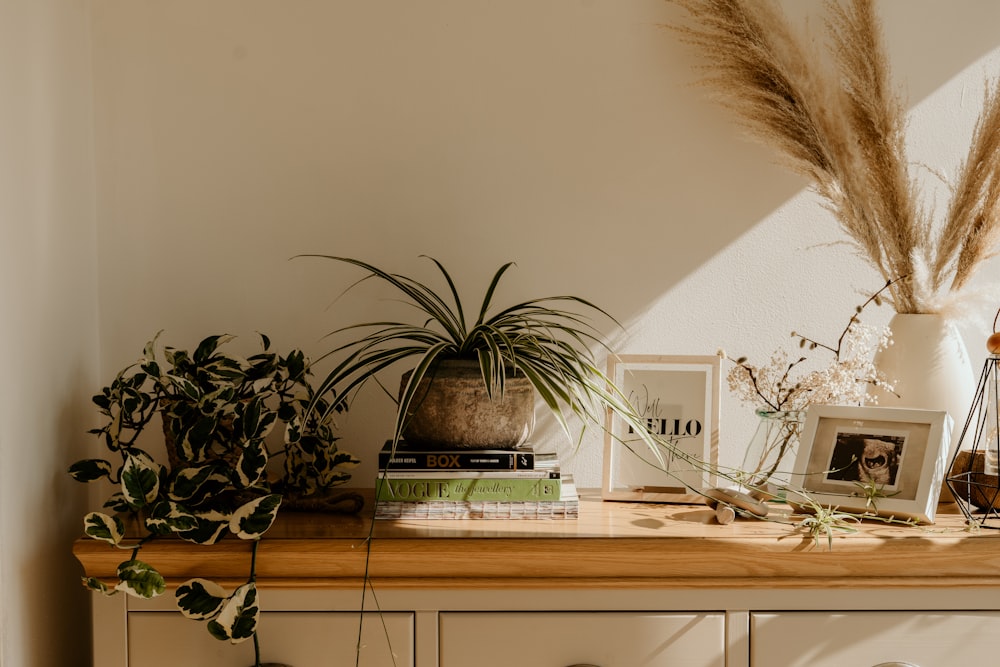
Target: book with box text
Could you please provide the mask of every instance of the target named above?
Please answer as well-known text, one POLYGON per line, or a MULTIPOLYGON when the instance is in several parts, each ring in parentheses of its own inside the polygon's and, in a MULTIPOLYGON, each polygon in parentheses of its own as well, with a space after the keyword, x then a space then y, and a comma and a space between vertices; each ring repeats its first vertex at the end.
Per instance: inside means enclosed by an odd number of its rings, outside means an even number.
POLYGON ((510 470, 531 469, 535 467, 536 455, 530 445, 508 450, 498 449, 437 450, 412 447, 403 442, 398 442, 394 453, 391 449, 391 442, 387 442, 378 455, 379 470, 510 470))

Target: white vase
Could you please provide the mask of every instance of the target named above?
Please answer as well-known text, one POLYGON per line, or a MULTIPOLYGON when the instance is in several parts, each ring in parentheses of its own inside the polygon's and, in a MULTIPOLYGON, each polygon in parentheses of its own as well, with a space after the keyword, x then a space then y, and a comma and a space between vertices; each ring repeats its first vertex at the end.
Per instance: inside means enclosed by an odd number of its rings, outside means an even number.
MULTIPOLYGON (((976 384, 967 349, 957 328, 952 321, 935 314, 895 314, 888 323, 892 336, 892 345, 876 354, 874 362, 876 367, 894 387, 894 393, 876 391, 879 406, 946 410, 953 420, 950 456, 962 445, 959 441, 975 392, 976 384)), ((941 497, 942 503, 953 499, 945 485, 941 497)), ((972 443, 965 443, 966 447, 971 447, 972 443)))

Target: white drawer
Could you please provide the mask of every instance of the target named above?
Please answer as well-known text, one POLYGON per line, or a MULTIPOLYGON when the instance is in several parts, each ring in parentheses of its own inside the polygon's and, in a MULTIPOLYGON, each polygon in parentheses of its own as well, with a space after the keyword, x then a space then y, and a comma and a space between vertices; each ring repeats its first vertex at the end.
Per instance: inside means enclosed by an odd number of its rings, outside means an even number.
MULTIPOLYGON (((135 612, 128 615, 129 667, 249 667, 255 663, 252 639, 237 645, 214 639, 202 623, 184 618, 179 612, 135 612)), ((296 667, 315 667, 319 665, 354 665, 359 619, 358 613, 308 612, 263 612, 258 626, 263 662, 280 662, 296 667)), ((392 667, 393 662, 381 621, 376 613, 366 613, 362 639, 362 667, 392 667)), ((412 613, 384 613, 384 617, 391 641, 396 667, 413 667, 414 626, 412 613)))
POLYGON ((918 667, 962 667, 968 665, 994 664, 1000 652, 1000 612, 786 612, 782 613, 752 613, 751 618, 751 667, 865 667, 894 662, 908 663, 918 667))
POLYGON ((725 667, 725 613, 536 612, 447 612, 440 615, 440 667, 566 667, 585 664, 600 667, 725 667))

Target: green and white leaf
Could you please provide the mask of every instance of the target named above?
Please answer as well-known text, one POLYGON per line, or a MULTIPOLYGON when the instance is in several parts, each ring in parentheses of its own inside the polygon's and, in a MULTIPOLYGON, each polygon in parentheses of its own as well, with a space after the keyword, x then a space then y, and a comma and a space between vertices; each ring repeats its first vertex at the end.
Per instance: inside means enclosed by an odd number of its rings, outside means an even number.
POLYGON ((103 505, 104 508, 119 513, 130 511, 131 509, 123 493, 119 491, 110 495, 103 505))
POLYGON ((193 463, 199 463, 204 461, 212 441, 213 434, 218 426, 219 421, 217 415, 201 416, 193 421, 187 420, 181 428, 176 441, 181 457, 186 461, 193 463))
POLYGON ((198 403, 199 410, 205 415, 220 415, 229 414, 233 412, 239 400, 234 386, 228 385, 219 388, 202 396, 198 403))
POLYGON ((259 482, 265 471, 268 459, 267 450, 263 440, 253 440, 243 449, 235 471, 237 476, 236 481, 241 488, 248 488, 255 485, 259 482))
POLYGON ((225 601, 221 610, 215 620, 209 621, 207 628, 214 637, 221 640, 227 640, 235 644, 253 637, 255 632, 260 613, 255 584, 251 582, 244 585, 237 589, 231 597, 225 601))
POLYGON ((214 582, 196 577, 179 586, 175 594, 177 605, 185 617, 196 620, 206 620, 214 618, 219 614, 228 597, 224 589, 214 582))
POLYGON ((156 343, 162 333, 162 330, 157 332, 153 338, 145 344, 143 351, 143 356, 140 362, 146 364, 151 363, 155 363, 156 359, 156 343))
POLYGON ((82 585, 92 591, 98 592, 106 596, 110 596, 115 594, 119 591, 111 587, 110 587, 102 581, 94 577, 81 577, 82 585))
POLYGON ((173 385, 176 389, 188 399, 196 401, 200 398, 201 392, 197 385, 186 378, 170 374, 164 376, 169 383, 173 385))
POLYGON ((70 466, 69 473, 76 481, 85 482, 91 482, 106 477, 110 478, 112 471, 112 466, 107 460, 101 459, 83 459, 70 466))
POLYGON ((202 370, 208 373, 214 383, 222 383, 227 382, 237 384, 242 383, 251 367, 249 362, 242 358, 234 356, 225 356, 219 355, 212 358, 210 362, 205 364, 202 370))
POLYGON ((239 407, 238 412, 242 435, 245 440, 261 439, 267 436, 272 430, 277 419, 277 413, 268 409, 262 396, 257 396, 239 407))
POLYGON ((146 527, 150 532, 158 534, 180 533, 195 530, 198 526, 198 519, 189 511, 179 504, 173 501, 166 500, 155 503, 145 522, 146 527))
POLYGON ((113 451, 118 451, 120 444, 122 417, 121 410, 116 406, 113 405, 110 411, 110 420, 105 430, 107 434, 109 442, 109 448, 113 451))
POLYGON ((266 396, 272 392, 271 387, 273 380, 271 377, 265 377, 254 380, 251 384, 249 392, 253 395, 257 395, 266 396))
POLYGON ((242 539, 258 539, 268 530, 275 520, 282 498, 281 494, 271 494, 246 503, 235 511, 230 520, 229 527, 230 531, 242 539))
POLYGON ((214 510, 210 511, 192 513, 196 520, 196 527, 191 530, 177 533, 179 538, 195 543, 205 545, 213 544, 221 538, 230 525, 230 515, 214 510))
POLYGON ((121 474, 121 484, 122 492, 127 502, 134 508, 140 508, 144 507, 154 500, 159 493, 159 477, 161 467, 144 454, 129 454, 123 466, 121 474))
POLYGON ((170 483, 168 495, 171 499, 182 502, 194 499, 198 501, 207 496, 218 492, 225 488, 230 482, 229 477, 221 472, 218 466, 213 464, 199 467, 183 468, 175 473, 170 483))
POLYGON ((119 582, 115 589, 132 596, 144 599, 156 597, 164 592, 166 588, 165 579, 152 566, 142 561, 134 559, 120 563, 118 570, 119 582))
POLYGON ((124 537, 125 530, 122 521, 116 516, 112 516, 99 512, 90 512, 84 516, 84 531, 87 536, 117 546, 119 545, 124 537))
POLYGON ((196 363, 201 364, 208 360, 216 351, 220 346, 232 341, 236 337, 227 333, 220 335, 214 335, 207 337, 200 342, 193 355, 193 358, 196 363))
POLYGON ((361 463, 360 459, 351 453, 339 450, 334 453, 331 463, 334 466, 346 468, 352 468, 356 467, 361 463))
POLYGON ((284 441, 286 445, 296 443, 303 437, 303 426, 302 419, 298 414, 288 419, 285 426, 284 441))

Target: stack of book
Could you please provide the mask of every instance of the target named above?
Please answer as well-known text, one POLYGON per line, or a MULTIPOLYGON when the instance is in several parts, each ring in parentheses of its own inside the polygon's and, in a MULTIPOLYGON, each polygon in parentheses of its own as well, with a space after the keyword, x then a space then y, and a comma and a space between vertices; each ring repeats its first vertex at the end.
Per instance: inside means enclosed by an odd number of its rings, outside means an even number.
POLYGON ((578 516, 578 497, 572 479, 562 473, 555 455, 537 453, 529 446, 508 450, 431 450, 412 447, 401 441, 393 454, 390 442, 379 453, 379 476, 376 482, 376 519, 572 519, 578 516))

